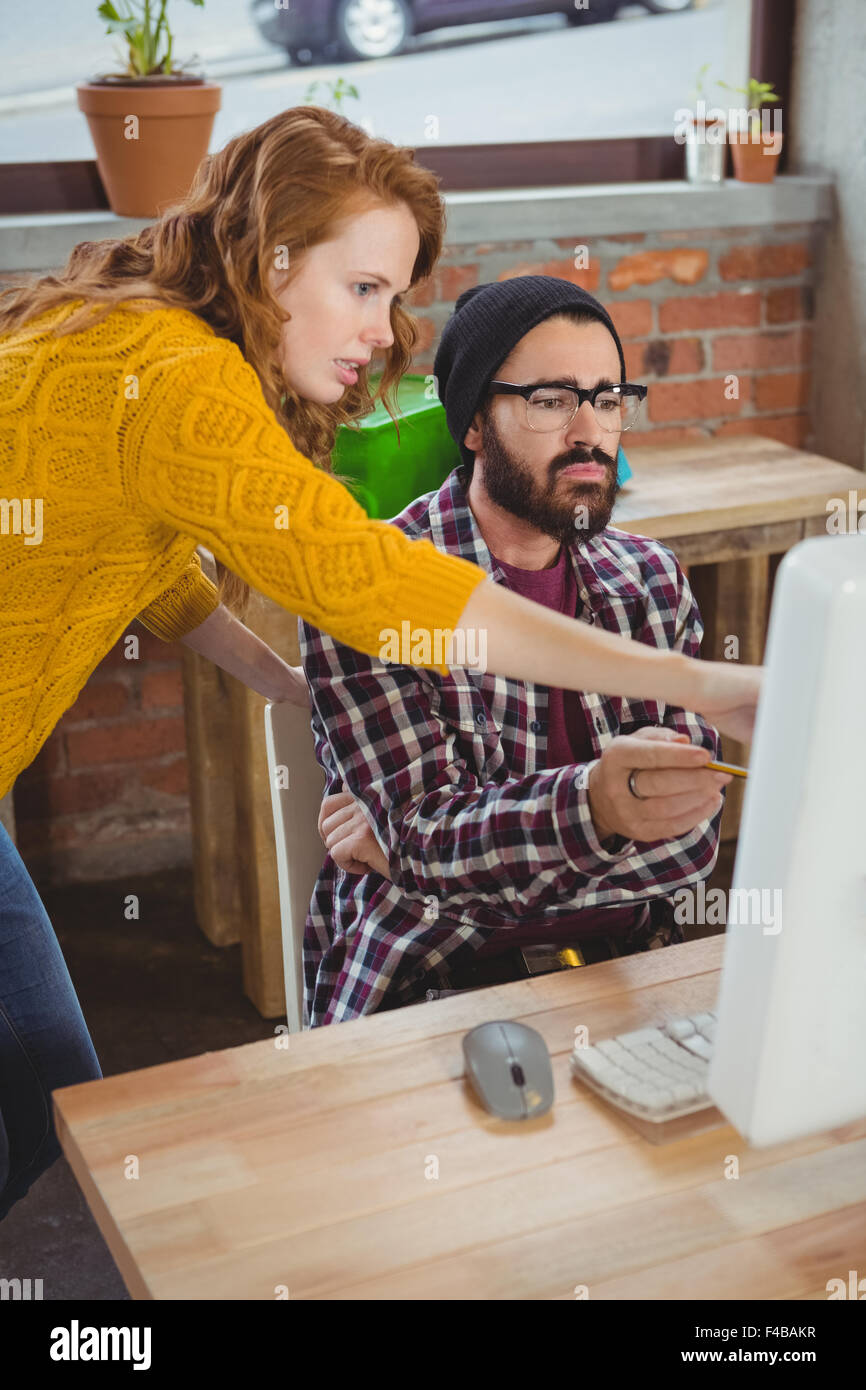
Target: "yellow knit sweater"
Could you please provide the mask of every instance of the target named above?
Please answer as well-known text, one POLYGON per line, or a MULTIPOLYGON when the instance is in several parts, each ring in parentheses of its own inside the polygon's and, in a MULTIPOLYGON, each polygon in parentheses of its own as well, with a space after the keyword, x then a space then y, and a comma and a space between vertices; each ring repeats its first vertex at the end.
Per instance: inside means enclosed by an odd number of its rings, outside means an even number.
POLYGON ((202 572, 195 549, 199 542, 256 589, 362 653, 378 654, 383 628, 452 629, 484 572, 467 561, 439 553, 429 541, 411 541, 389 523, 370 520, 348 491, 298 452, 266 403, 258 377, 237 348, 191 312, 129 300, 89 330, 58 337, 50 331, 82 303, 78 299, 0 338, 0 797, 35 755, 95 668, 135 616, 166 641, 197 627, 217 606, 216 588, 202 572))

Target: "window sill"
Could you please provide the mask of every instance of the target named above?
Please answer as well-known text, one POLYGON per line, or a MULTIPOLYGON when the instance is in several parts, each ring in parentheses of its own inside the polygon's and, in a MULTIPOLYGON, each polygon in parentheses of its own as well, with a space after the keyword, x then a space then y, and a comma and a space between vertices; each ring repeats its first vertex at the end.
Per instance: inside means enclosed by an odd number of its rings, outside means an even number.
POLYGON ((694 185, 683 180, 452 193, 446 194, 448 229, 446 241, 456 244, 484 239, 560 237, 579 233, 582 238, 622 233, 772 225, 830 220, 833 207, 833 180, 826 176, 781 175, 771 184, 745 184, 729 178, 721 186, 694 185))
MULTIPOLYGON (((782 175, 770 184, 745 184, 729 178, 720 186, 699 186, 679 180, 670 181, 444 193, 447 210, 447 245, 490 241, 578 236, 582 238, 625 233, 740 227, 773 227, 782 224, 827 221, 833 216, 834 188, 832 179, 822 175, 782 175)), ((0 216, 0 271, 45 270, 62 266, 78 242, 134 234, 154 220, 121 218, 108 211, 96 211, 0 216)))

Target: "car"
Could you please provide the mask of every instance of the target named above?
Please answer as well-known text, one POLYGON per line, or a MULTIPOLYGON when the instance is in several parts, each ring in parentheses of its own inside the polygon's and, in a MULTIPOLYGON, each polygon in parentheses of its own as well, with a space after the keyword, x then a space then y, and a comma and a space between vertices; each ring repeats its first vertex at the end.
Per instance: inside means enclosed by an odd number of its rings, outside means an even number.
MULTIPOLYGON (((286 50, 293 62, 308 63, 333 58, 356 61, 397 55, 405 49, 411 36, 451 26, 559 13, 575 25, 612 20, 627 0, 589 0, 583 8, 557 0, 498 0, 498 4, 483 0, 290 0, 286 7, 274 5, 274 0, 251 0, 252 17, 264 39, 286 50)), ((692 9, 695 0, 638 0, 651 13, 670 14, 692 9)))

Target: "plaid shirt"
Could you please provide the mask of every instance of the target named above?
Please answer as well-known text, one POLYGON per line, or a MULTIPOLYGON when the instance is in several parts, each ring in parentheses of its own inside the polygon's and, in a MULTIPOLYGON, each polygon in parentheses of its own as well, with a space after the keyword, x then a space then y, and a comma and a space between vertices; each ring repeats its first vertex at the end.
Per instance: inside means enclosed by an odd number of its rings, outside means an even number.
MULTIPOLYGON (((427 987, 447 986, 448 970, 472 962, 476 950, 497 930, 536 918, 544 941, 544 923, 586 907, 655 901, 709 875, 716 860, 720 813, 673 841, 599 843, 590 812, 587 785, 593 762, 549 769, 546 764, 548 687, 454 667, 450 674, 377 660, 354 650, 299 620, 301 654, 312 697, 316 756, 325 770, 328 793, 346 788, 365 805, 389 864, 392 883, 373 872, 361 875, 341 871, 328 853, 312 897, 304 939, 305 1021, 313 1027, 424 999, 427 987)), ((697 655, 703 628, 690 588, 672 552, 658 542, 609 527, 594 538, 568 546, 583 607, 580 618, 651 645, 697 655)), ((504 582, 484 543, 455 468, 439 490, 416 499, 393 522, 410 536, 430 538, 438 549, 467 558, 504 582)), ((720 755, 719 734, 694 714, 653 701, 634 701, 581 691, 580 698, 596 758, 615 736, 649 725, 666 725, 720 755)), ((633 949, 646 949, 655 926, 633 949)))

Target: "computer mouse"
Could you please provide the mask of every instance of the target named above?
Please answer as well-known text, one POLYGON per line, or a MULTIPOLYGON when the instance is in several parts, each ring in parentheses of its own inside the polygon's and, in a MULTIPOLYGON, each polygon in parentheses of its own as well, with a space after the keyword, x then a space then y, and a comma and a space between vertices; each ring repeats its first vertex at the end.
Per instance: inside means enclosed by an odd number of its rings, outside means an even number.
POLYGON ((552 1105, 554 1094, 552 1067, 545 1041, 537 1031, 518 1022, 498 1020, 480 1024, 462 1038, 467 1077, 481 1103, 491 1113, 503 1119, 531 1118, 545 1113, 552 1105))

